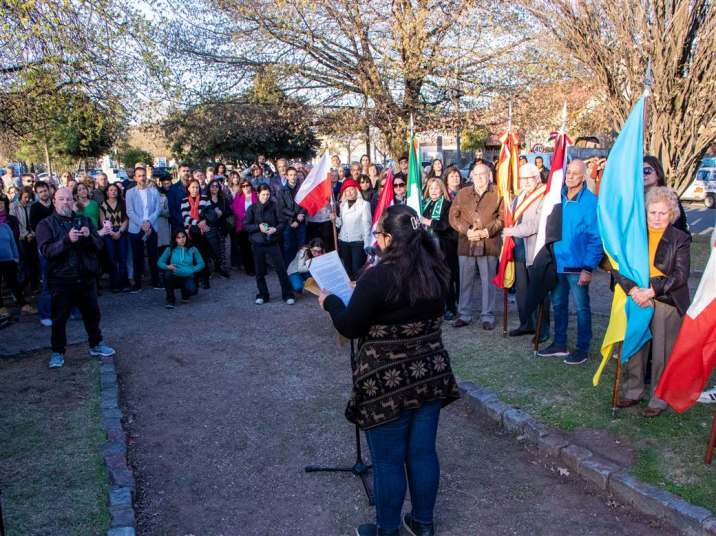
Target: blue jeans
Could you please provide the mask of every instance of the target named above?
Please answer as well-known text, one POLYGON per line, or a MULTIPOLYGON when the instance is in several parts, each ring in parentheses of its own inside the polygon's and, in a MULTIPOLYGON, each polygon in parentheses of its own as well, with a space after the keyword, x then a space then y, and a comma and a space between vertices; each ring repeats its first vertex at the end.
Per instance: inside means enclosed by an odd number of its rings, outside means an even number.
POLYGON ((420 408, 413 410, 403 410, 398 419, 365 431, 370 450, 373 469, 377 525, 384 530, 393 530, 399 528, 401 523, 401 512, 406 490, 406 472, 411 498, 413 519, 421 523, 432 523, 439 481, 439 463, 435 447, 438 422, 442 401, 437 400, 424 403, 420 408))
POLYGON ((159 287, 159 270, 157 265, 158 257, 157 233, 153 230, 146 240, 143 240, 144 232, 134 233, 128 233, 130 243, 133 257, 133 273, 135 284, 135 288, 141 288, 142 284, 142 277, 144 272, 145 264, 144 246, 147 245, 147 255, 152 286, 159 287))
POLYGON ((282 254, 287 268, 297 254, 299 248, 305 244, 306 240, 306 224, 301 222, 297 228, 291 228, 290 225, 286 224, 283 231, 282 254))
POLYGON ((120 290, 128 285, 127 264, 128 239, 126 234, 122 234, 119 239, 115 240, 107 234, 103 239, 106 251, 109 258, 110 266, 110 285, 112 290, 120 290))
POLYGON ((47 261, 42 254, 38 252, 42 283, 40 295, 38 301, 38 313, 40 319, 51 319, 52 315, 51 306, 51 300, 52 302, 51 294, 48 288, 47 275, 47 269, 48 265, 47 261))
POLYGON ((289 274, 288 277, 292 287, 295 292, 302 292, 304 287, 304 282, 310 275, 309 273, 305 273, 295 272, 296 273, 289 274))
POLYGON ((591 312, 589 294, 589 285, 578 286, 579 274, 575 273, 560 273, 558 276, 557 285, 551 294, 553 310, 554 334, 554 343, 559 346, 566 346, 569 308, 568 308, 570 291, 574 298, 577 315, 577 349, 588 353, 592 337, 591 312))

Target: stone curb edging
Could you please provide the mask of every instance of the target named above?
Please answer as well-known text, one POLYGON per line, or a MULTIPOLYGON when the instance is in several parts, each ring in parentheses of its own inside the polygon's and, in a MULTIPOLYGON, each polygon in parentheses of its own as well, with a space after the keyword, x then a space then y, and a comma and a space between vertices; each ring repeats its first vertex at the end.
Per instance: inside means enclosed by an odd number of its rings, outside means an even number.
POLYGON ((542 424, 526 413, 501 402, 495 392, 478 386, 471 382, 460 382, 459 389, 472 409, 478 413, 488 417, 510 433, 521 436, 536 447, 539 453, 559 460, 571 470, 603 491, 607 491, 644 514, 659 518, 685 534, 694 535, 716 535, 716 515, 708 509, 693 505, 678 496, 652 485, 642 482, 629 474, 624 468, 581 446, 570 443, 567 436, 555 428, 542 424))
POLYGON ((118 403, 118 384, 114 356, 102 358, 100 368, 100 422, 106 434, 106 440, 102 447, 102 457, 107 470, 111 486, 108 497, 111 523, 106 536, 135 536, 136 525, 133 504, 135 488, 135 481, 133 473, 127 462, 127 438, 122 425, 122 412, 118 403))

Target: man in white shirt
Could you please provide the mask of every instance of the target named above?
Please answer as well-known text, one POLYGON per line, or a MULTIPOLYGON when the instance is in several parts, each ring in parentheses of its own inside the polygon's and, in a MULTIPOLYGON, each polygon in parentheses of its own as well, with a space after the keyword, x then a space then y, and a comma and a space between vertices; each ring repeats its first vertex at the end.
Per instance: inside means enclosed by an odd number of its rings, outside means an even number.
POLYGON ((149 184, 144 167, 136 167, 134 174, 136 186, 128 191, 126 195, 126 208, 129 221, 128 233, 133 257, 134 279, 133 294, 141 291, 145 260, 145 253, 144 246, 146 246, 152 285, 155 289, 161 288, 157 263, 158 257, 157 222, 161 207, 158 190, 149 184))

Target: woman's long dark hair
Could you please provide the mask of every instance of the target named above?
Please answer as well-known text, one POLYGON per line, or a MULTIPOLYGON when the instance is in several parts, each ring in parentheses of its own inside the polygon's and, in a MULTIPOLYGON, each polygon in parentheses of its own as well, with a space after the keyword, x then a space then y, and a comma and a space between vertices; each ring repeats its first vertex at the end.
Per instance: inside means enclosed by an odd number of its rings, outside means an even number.
POLYGON ((643 158, 643 162, 651 166, 654 170, 657 176, 657 186, 666 186, 666 180, 665 175, 662 164, 658 158, 652 155, 645 155, 643 158))
POLYGON ((188 232, 183 229, 178 229, 172 234, 172 238, 169 247, 170 252, 169 253, 169 262, 171 262, 171 257, 175 249, 178 247, 176 238, 179 234, 183 234, 185 237, 185 244, 184 246, 187 251, 192 247, 189 236, 188 232))
POLYGON ((383 233, 391 235, 392 241, 381 256, 381 263, 393 265, 395 282, 387 292, 388 301, 396 302, 402 297, 406 297, 411 305, 415 305, 418 301, 440 299, 447 294, 450 277, 450 272, 437 242, 423 227, 416 212, 406 205, 395 205, 388 208, 381 218, 379 227, 383 233))

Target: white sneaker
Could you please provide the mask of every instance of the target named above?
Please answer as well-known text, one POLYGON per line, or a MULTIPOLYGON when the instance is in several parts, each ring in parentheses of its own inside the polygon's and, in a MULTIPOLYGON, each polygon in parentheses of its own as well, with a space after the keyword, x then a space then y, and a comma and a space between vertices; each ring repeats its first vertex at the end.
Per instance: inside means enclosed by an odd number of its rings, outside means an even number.
POLYGON ((51 327, 53 323, 51 319, 47 318, 41 318, 40 321, 41 325, 45 327, 51 327))
POLYGON ((264 299, 262 298, 257 298, 255 301, 256 304, 259 305, 264 304, 264 299))
POLYGON ((293 305, 295 303, 295 299, 291 298, 290 298, 286 300, 286 304, 291 305, 293 305))
POLYGON ((712 388, 701 393, 698 399, 698 403, 712 404, 716 403, 716 386, 712 388))

